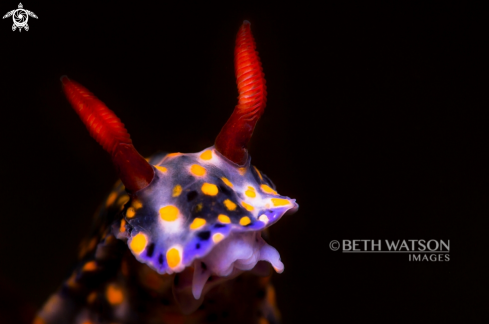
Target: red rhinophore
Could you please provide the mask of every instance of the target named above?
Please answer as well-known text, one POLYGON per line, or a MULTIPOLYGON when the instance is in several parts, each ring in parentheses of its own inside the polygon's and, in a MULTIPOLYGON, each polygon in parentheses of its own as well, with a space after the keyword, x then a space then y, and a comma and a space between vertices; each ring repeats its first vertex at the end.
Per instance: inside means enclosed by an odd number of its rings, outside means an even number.
POLYGON ((90 134, 106 151, 110 153, 119 175, 127 190, 134 192, 144 188, 152 181, 154 174, 153 167, 137 152, 133 145, 129 134, 120 120, 104 103, 97 99, 94 95, 81 85, 63 76, 61 80, 66 97, 87 128, 90 134))
POLYGON ((247 146, 257 122, 264 111, 266 104, 266 83, 260 60, 258 53, 255 49, 256 45, 250 29, 250 23, 245 20, 239 30, 237 36, 235 50, 235 72, 239 94, 238 99, 238 104, 235 108, 231 116, 221 130, 215 141, 215 147, 221 154, 230 160, 239 165, 245 164, 248 158, 247 146))
POLYGON ((112 154, 117 144, 120 143, 132 144, 130 136, 119 118, 102 102, 89 91, 81 85, 76 82, 69 79, 64 75, 61 79, 66 96, 72 106, 86 126, 91 136, 107 151, 112 154))

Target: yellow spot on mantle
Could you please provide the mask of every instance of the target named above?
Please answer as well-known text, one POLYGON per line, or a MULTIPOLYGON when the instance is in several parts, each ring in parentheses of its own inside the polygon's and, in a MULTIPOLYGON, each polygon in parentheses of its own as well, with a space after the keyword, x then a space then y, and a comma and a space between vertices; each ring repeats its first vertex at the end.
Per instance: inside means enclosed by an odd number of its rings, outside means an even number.
POLYGON ((218 216, 218 220, 219 222, 227 224, 227 223, 231 223, 231 220, 230 219, 227 215, 221 214, 219 215, 218 216))
POLYGON ((173 188, 172 197, 177 197, 181 194, 182 190, 182 187, 181 186, 177 184, 177 185, 173 188))
POLYGON ((290 204, 290 203, 287 199, 277 198, 272 198, 271 200, 274 205, 274 206, 278 207, 279 206, 285 206, 290 204))
POLYGON ((204 160, 208 160, 212 159, 212 152, 211 150, 207 150, 203 152, 200 156, 200 158, 204 160))
POLYGON ((235 203, 228 199, 227 199, 223 202, 227 209, 231 211, 234 211, 236 208, 237 207, 235 203))
POLYGON ((198 176, 204 176, 206 173, 206 169, 203 167, 199 165, 195 164, 193 164, 190 169, 190 171, 193 175, 198 176))
POLYGON ((268 194, 272 194, 277 195, 278 193, 273 189, 267 185, 266 184, 262 184, 260 187, 264 192, 268 194))
POLYGON ((181 260, 180 252, 179 250, 175 248, 172 248, 168 250, 166 254, 167 262, 170 268, 174 268, 178 266, 180 264, 181 260))
POLYGON ((136 254, 140 254, 145 248, 147 244, 148 241, 146 235, 142 233, 139 233, 133 237, 130 243, 130 247, 132 251, 136 254))
POLYGON ((251 223, 251 221, 249 217, 247 216, 245 216, 241 218, 239 223, 241 224, 239 225, 245 226, 251 223))
POLYGON ((215 233, 212 237, 213 242, 216 243, 220 242, 223 238, 224 240, 224 235, 221 233, 215 233))
POLYGON ((242 167, 238 168, 238 171, 240 175, 244 175, 246 173, 247 169, 246 167, 242 167))
POLYGON ((92 271, 96 270, 97 266, 95 261, 91 261, 87 262, 83 267, 82 270, 85 271, 92 271))
POLYGON ((106 293, 106 297, 109 303, 113 305, 117 305, 122 303, 124 296, 122 290, 118 287, 116 287, 116 286, 112 284, 108 286, 106 293))
POLYGON ((178 152, 174 152, 176 153, 171 153, 166 155, 166 157, 174 157, 182 155, 182 153, 178 152))
POLYGON ((256 193, 254 188, 250 186, 248 186, 246 192, 245 190, 245 195, 251 198, 255 198, 256 197, 256 193))
POLYGON ((243 201, 241 203, 243 207, 247 210, 251 212, 252 211, 254 210, 254 207, 250 205, 243 201))
POLYGON ((160 208, 159 213, 162 220, 170 222, 173 221, 175 221, 178 217, 179 212, 178 208, 172 205, 170 205, 160 208))
POLYGON ((221 180, 228 186, 232 188, 233 188, 233 184, 225 177, 222 177, 221 180))
POLYGON ((132 218, 134 217, 136 213, 134 208, 133 207, 129 207, 126 212, 126 217, 128 218, 132 218))
POLYGON ((191 224, 190 225, 190 229, 194 230, 200 228, 206 224, 206 220, 202 218, 195 218, 191 224))
POLYGON ((202 192, 207 195, 214 196, 218 194, 218 189, 216 185, 208 183, 204 183, 201 188, 202 192))
POLYGON ((167 168, 162 166, 156 166, 155 164, 155 168, 164 173, 167 172, 167 168))

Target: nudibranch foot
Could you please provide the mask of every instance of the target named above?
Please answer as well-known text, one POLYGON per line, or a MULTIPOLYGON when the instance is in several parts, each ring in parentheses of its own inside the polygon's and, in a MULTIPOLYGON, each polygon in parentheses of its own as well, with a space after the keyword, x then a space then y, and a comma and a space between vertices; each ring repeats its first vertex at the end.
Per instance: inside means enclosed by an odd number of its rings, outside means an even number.
POLYGON ((196 299, 200 298, 201 293, 207 280, 210 276, 217 277, 231 277, 244 271, 253 270, 259 261, 266 261, 270 263, 277 272, 281 273, 284 267, 277 250, 266 243, 261 237, 260 232, 234 232, 219 244, 214 247, 211 252, 204 257, 194 261, 194 275, 192 285, 192 290, 193 294, 196 299))

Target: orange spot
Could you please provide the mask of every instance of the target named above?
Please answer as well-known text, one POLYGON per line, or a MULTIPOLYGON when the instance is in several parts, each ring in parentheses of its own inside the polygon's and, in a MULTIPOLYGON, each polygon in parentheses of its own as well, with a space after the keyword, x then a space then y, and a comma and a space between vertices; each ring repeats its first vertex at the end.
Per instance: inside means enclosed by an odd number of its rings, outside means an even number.
POLYGON ((123 220, 122 218, 119 231, 122 233, 124 233, 126 229, 125 226, 126 222, 124 218, 123 220))
POLYGON ((177 185, 173 188, 172 197, 177 197, 181 194, 182 190, 182 187, 179 185, 177 185))
POLYGON ((76 273, 73 273, 69 278, 66 283, 68 287, 75 289, 78 287, 78 282, 76 280, 76 273))
POLYGON ((167 168, 162 166, 155 166, 157 165, 153 166, 160 171, 164 173, 167 172, 167 168))
POLYGON ((182 155, 182 153, 178 152, 174 152, 176 153, 171 153, 166 155, 166 157, 174 157, 182 155))
POLYGON ((202 192, 207 195, 213 196, 217 195, 218 191, 218 189, 216 185, 208 183, 204 183, 201 188, 202 192))
POLYGON ((117 305, 123 302, 124 297, 123 293, 121 289, 112 284, 108 286, 106 293, 106 297, 109 303, 113 305, 117 305))
POLYGON ((249 217, 247 216, 245 216, 241 218, 239 222, 241 224, 239 225, 245 226, 251 223, 251 221, 249 217))
POLYGON ((178 218, 179 212, 178 208, 172 205, 167 205, 169 206, 161 207, 159 211, 161 219, 165 221, 170 221, 168 222, 174 221, 178 218))
POLYGON ((129 207, 126 212, 126 217, 128 218, 132 218, 134 217, 136 213, 134 208, 133 207, 129 207))
POLYGON ((95 292, 91 292, 87 297, 87 303, 91 304, 92 303, 94 302, 97 296, 97 293, 94 291, 95 292))
POLYGON ((105 238, 109 233, 109 228, 105 227, 107 226, 102 226, 101 228, 100 226, 99 233, 102 238, 105 238))
POLYGON ((84 246, 80 246, 78 254, 78 259, 82 259, 85 256, 86 252, 87 252, 85 247, 84 246))
POLYGON ((145 248, 147 244, 148 241, 146 235, 140 232, 141 233, 139 233, 133 237, 130 243, 130 247, 132 251, 136 254, 140 254, 145 248))
POLYGON ((194 230, 200 228, 206 224, 206 220, 202 218, 195 218, 191 224, 190 225, 190 229, 194 230))
POLYGON ((273 189, 267 185, 263 184, 260 187, 262 190, 263 191, 268 194, 272 194, 277 195, 278 193, 273 189))
POLYGON ((263 317, 262 316, 259 320, 259 324, 269 324, 269 321, 263 317))
POLYGON ((245 190, 245 195, 251 198, 255 198, 256 197, 256 193, 254 188, 250 186, 249 185, 246 191, 245 190))
POLYGON ((228 210, 233 211, 236 209, 237 205, 235 203, 228 199, 227 199, 223 202, 224 204, 228 210))
POLYGON ((212 159, 212 152, 211 150, 207 150, 203 152, 200 156, 200 158, 204 160, 208 160, 212 159))
POLYGON ((114 235, 108 235, 105 239, 105 244, 109 245, 112 244, 117 241, 117 240, 114 235))
POLYGON ((180 263, 181 262, 181 258, 179 250, 175 248, 172 248, 168 250, 166 254, 167 262, 170 268, 173 268, 177 267, 180 263))
POLYGON ((132 202, 132 207, 137 210, 138 209, 140 209, 142 207, 142 203, 137 199, 134 199, 132 202))
POLYGON ((248 168, 242 167, 237 169, 239 170, 238 171, 240 175, 244 175, 246 173, 247 169, 248 168))
POLYGON ((285 206, 290 204, 290 203, 287 199, 277 198, 271 198, 272 203, 277 207, 280 206, 285 206))
POLYGON ((261 181, 262 180, 263 182, 263 178, 259 170, 254 166, 253 167, 257 173, 261 181))
POLYGON ((248 204, 243 201, 242 203, 241 201, 242 206, 247 210, 249 211, 253 211, 254 209, 254 207, 248 204))
POLYGON ((221 214, 219 215, 218 216, 218 221, 222 223, 231 223, 231 222, 230 218, 227 215, 221 214))
POLYGON ((33 324, 46 324, 46 322, 40 317, 38 316, 34 319, 33 324))
POLYGON ((267 300, 269 304, 275 307, 276 303, 276 295, 275 290, 272 285, 268 285, 267 290, 267 300))
POLYGON ((94 237, 89 241, 87 248, 89 252, 90 251, 94 249, 97 244, 97 239, 98 238, 94 237))
POLYGON ((221 180, 228 186, 232 188, 233 188, 233 184, 225 177, 222 177, 221 180))
POLYGON ((89 261, 91 262, 87 262, 83 267, 82 270, 85 271, 93 271, 97 269, 97 266, 95 261, 89 261))
POLYGON ((206 169, 203 167, 199 165, 195 164, 193 164, 190 169, 190 171, 193 175, 198 176, 204 176, 206 173, 206 169))
POLYGON ((113 204, 117 197, 117 192, 112 192, 108 197, 106 203, 106 207, 108 207, 113 204))
POLYGON ((223 238, 224 240, 224 235, 220 233, 217 233, 213 235, 212 238, 213 242, 216 243, 220 242, 223 238))
POLYGON ((129 200, 129 196, 128 195, 124 195, 120 197, 117 201, 117 205, 121 206, 126 204, 129 200))

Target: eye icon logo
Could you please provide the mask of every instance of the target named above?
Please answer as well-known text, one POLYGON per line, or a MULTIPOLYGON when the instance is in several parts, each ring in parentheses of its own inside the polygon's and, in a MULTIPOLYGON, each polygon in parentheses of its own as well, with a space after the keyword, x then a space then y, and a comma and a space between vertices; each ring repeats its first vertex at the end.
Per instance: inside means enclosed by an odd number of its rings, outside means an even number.
POLYGON ((28 21, 29 16, 37 19, 39 17, 36 15, 31 11, 23 9, 23 7, 22 3, 19 3, 18 8, 9 12, 3 16, 3 19, 7 18, 11 16, 13 17, 13 21, 14 23, 12 26, 12 30, 15 31, 18 27, 18 29, 20 33, 23 27, 27 32, 29 29, 29 27, 27 23, 28 21))

